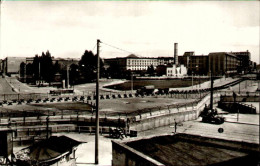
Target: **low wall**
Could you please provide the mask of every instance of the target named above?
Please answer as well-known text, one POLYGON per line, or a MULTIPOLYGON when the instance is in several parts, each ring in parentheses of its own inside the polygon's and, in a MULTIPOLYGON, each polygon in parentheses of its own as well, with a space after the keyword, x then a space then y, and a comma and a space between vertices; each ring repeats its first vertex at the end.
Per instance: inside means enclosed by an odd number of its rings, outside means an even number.
POLYGON ((112 158, 113 158, 112 162, 112 166, 138 166, 142 165, 149 166, 162 166, 163 164, 149 157, 126 145, 122 143, 117 143, 119 142, 112 141, 112 158))
MULTIPOLYGON (((142 113, 139 115, 134 117, 136 118, 130 122, 130 128, 131 130, 142 131, 153 129, 159 127, 166 126, 171 124, 187 121, 194 120, 198 118, 200 114, 200 113, 204 108, 206 103, 208 106, 210 103, 210 95, 208 95, 205 97, 196 104, 192 106, 188 107, 183 107, 168 109, 160 110, 149 113, 142 113)), ((213 96, 214 99, 213 102, 216 103, 220 100, 220 94, 216 92, 213 96)))

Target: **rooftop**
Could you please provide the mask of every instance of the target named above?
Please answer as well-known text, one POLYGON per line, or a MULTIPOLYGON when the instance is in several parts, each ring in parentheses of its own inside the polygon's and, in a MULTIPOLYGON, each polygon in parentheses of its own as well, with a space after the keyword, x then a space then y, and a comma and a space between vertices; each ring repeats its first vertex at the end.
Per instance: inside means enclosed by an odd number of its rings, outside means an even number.
POLYGON ((38 142, 34 144, 33 145, 23 149, 17 153, 17 155, 18 159, 27 161, 31 160, 32 161, 40 161, 38 162, 44 161, 44 162, 55 159, 58 157, 62 156, 63 154, 72 150, 72 148, 77 146, 82 143, 65 136, 53 136, 49 138, 49 139, 38 142))
POLYGON ((184 134, 176 134, 174 135, 158 136, 150 138, 135 140, 137 141, 126 142, 126 144, 132 148, 166 165, 230 165, 253 165, 257 163, 258 145, 249 143, 230 141, 219 139, 199 136, 184 134))

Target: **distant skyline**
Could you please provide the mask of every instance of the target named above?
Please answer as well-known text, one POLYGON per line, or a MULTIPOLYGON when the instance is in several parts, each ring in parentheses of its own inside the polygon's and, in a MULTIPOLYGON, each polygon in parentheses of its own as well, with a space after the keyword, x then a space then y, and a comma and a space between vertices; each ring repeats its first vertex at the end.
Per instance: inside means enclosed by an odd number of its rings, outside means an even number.
POLYGON ((1 27, 0 59, 7 57, 33 57, 49 50, 52 56, 64 58, 80 58, 83 54, 85 50, 91 50, 96 54, 96 40, 99 39, 103 42, 130 52, 120 50, 101 44, 101 49, 100 54, 102 58, 125 57, 131 52, 139 56, 149 57, 166 56, 173 56, 174 52, 174 43, 178 43, 178 54, 182 56, 185 51, 194 51, 196 55, 206 55, 211 52, 224 52, 251 51, 251 61, 259 63, 259 43, 260 17, 259 15, 260 1, 155 1, 66 1, 1 1, 1 27))

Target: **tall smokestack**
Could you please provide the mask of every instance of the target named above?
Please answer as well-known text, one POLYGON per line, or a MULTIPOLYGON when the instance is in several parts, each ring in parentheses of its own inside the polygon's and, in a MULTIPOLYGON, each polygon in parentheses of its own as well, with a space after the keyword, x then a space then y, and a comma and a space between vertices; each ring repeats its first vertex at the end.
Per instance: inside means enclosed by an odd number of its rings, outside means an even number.
POLYGON ((174 55, 175 65, 178 65, 178 43, 174 43, 174 55))

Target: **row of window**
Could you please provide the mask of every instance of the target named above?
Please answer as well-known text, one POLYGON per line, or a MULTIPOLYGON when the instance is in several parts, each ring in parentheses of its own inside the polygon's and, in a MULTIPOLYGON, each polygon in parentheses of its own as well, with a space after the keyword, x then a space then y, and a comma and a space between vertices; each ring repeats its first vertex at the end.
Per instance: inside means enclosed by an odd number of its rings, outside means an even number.
POLYGON ((147 70, 147 67, 128 67, 127 70, 147 70))
POLYGON ((170 61, 165 60, 167 61, 163 60, 156 60, 158 59, 152 60, 144 60, 140 59, 142 60, 138 59, 140 60, 128 60, 128 64, 135 64, 144 63, 148 64, 153 63, 155 64, 160 63, 161 64, 173 62, 173 60, 168 60, 170 61))

